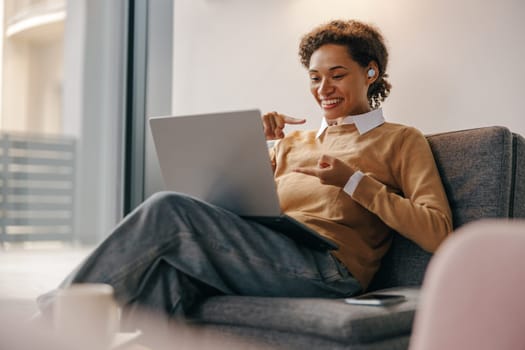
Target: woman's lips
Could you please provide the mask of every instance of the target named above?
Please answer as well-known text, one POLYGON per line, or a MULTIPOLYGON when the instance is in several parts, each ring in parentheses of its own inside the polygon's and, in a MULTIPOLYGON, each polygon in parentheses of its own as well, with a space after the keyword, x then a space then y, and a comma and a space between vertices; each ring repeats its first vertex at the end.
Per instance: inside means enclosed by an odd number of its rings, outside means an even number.
POLYGON ((321 107, 324 109, 332 109, 336 107, 341 103, 343 99, 341 98, 330 98, 332 99, 321 100, 321 107))

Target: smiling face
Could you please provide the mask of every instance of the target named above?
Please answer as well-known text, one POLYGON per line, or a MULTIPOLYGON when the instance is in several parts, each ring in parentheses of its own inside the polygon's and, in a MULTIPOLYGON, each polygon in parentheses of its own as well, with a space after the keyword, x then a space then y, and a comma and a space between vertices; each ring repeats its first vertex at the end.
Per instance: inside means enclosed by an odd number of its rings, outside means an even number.
POLYGON ((377 66, 373 63, 366 67, 362 67, 355 61, 351 57, 346 46, 333 44, 325 44, 320 47, 311 55, 309 67, 310 85, 311 92, 319 105, 323 109, 324 117, 328 120, 333 120, 351 115, 366 113, 371 110, 367 96, 368 87, 376 80, 377 73, 372 77, 368 77, 367 73, 370 68, 374 68, 376 73, 378 70, 377 66))

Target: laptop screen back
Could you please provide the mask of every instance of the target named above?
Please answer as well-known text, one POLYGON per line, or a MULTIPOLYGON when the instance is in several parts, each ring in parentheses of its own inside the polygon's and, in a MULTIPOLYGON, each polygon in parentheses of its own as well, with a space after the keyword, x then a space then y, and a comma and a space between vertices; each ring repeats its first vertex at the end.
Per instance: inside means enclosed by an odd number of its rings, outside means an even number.
POLYGON ((187 194, 232 211, 242 216, 277 216, 281 213, 260 114, 258 110, 183 116, 151 117, 150 124, 159 162, 166 189, 187 194))

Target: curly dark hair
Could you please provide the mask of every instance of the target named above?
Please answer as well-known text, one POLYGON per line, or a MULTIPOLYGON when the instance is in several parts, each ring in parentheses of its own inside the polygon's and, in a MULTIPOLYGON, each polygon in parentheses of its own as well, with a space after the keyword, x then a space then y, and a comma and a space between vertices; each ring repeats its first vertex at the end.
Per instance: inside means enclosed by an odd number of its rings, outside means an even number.
POLYGON ((391 89, 391 84, 385 79, 389 76, 386 73, 388 58, 388 52, 385 45, 383 37, 379 30, 372 25, 354 20, 334 20, 317 27, 302 37, 299 47, 299 54, 301 62, 304 67, 308 68, 312 54, 323 45, 328 44, 332 44, 343 45, 347 47, 351 58, 364 68, 373 61, 377 63, 379 70, 377 80, 369 87, 367 95, 370 106, 374 109, 378 108, 389 94, 391 89))

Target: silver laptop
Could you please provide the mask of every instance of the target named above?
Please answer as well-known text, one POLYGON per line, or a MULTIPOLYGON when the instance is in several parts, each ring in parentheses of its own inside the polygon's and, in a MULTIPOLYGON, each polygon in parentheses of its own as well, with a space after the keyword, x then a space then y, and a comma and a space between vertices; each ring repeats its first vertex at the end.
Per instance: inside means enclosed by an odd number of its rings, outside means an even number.
POLYGON ((281 212, 259 110, 234 111, 233 112, 180 116, 152 117, 149 121, 162 175, 166 189, 187 194, 226 209, 250 220, 256 221, 316 249, 337 249, 337 245, 306 226, 281 212))

